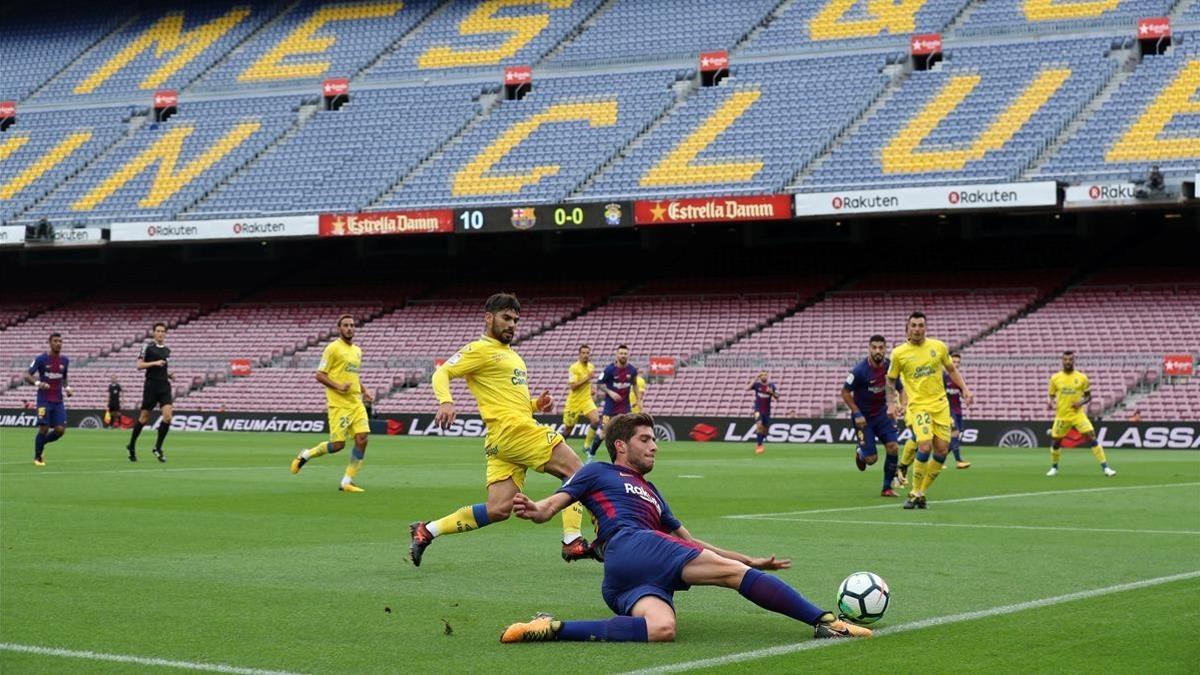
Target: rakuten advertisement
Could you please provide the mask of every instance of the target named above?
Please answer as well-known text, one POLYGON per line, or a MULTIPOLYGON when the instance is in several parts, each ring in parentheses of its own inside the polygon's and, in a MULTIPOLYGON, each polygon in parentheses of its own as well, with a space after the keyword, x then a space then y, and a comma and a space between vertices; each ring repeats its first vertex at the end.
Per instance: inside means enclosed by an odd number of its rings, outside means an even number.
POLYGON ((111 242, 145 242, 150 241, 259 239, 316 236, 318 232, 318 219, 316 215, 270 218, 234 219, 160 222, 121 223, 112 225, 110 229, 111 242))
POLYGON ((20 226, 0 226, 0 246, 21 246, 25 243, 26 231, 26 227, 22 225, 20 226))
POLYGON ((1045 182, 978 185, 856 190, 816 193, 801 193, 794 196, 796 216, 833 216, 853 214, 965 210, 1005 209, 1056 206, 1057 202, 1056 184, 1050 180, 1045 182))

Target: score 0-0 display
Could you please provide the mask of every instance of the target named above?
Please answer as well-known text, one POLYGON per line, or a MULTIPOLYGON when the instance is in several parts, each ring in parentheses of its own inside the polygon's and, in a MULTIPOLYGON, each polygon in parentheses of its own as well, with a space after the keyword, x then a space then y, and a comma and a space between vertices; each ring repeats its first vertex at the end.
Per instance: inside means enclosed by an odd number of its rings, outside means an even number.
POLYGON ((585 204, 544 205, 521 207, 496 207, 456 209, 454 217, 455 231, 459 233, 485 233, 531 231, 552 231, 625 228, 633 226, 632 205, 627 201, 585 204))

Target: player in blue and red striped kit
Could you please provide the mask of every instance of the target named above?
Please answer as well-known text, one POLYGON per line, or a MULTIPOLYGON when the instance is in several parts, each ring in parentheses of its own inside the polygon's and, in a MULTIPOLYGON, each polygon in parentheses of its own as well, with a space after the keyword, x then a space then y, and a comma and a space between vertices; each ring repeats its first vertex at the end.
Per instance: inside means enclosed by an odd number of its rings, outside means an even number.
MULTIPOLYGON (((868 344, 868 356, 858 363, 849 373, 841 390, 842 399, 851 410, 851 417, 857 429, 858 441, 855 453, 855 461, 860 472, 877 461, 876 439, 884 443, 886 455, 881 496, 896 497, 891 485, 898 463, 898 431, 895 420, 888 415, 886 387, 886 374, 891 362, 886 356, 888 344, 883 336, 878 334, 871 337, 868 344)), ((897 388, 902 390, 902 384, 897 380, 897 388)))
MULTIPOLYGON (((952 382, 947 372, 943 371, 943 379, 953 425, 950 444, 950 450, 955 457, 957 470, 970 468, 971 463, 962 459, 960 448, 963 425, 963 406, 960 388, 952 382)), ((956 352, 950 355, 955 367, 958 368, 961 361, 961 355, 956 352)))
POLYGON ((42 456, 46 445, 59 440, 65 433, 66 422, 65 397, 73 395, 68 383, 69 358, 61 354, 63 341, 60 333, 54 332, 49 335, 49 350, 35 357, 24 378, 26 382, 37 386, 37 414, 38 432, 35 438, 34 465, 40 467, 46 466, 42 456))
POLYGON ((754 407, 754 415, 756 426, 756 454, 762 454, 764 450, 764 443, 770 423, 772 402, 779 398, 775 384, 770 382, 767 373, 762 370, 748 386, 746 390, 753 391, 755 396, 754 407))
MULTIPOLYGON (((632 412, 631 396, 638 376, 638 369, 629 362, 629 348, 623 344, 618 346, 615 361, 606 366, 597 382, 598 390, 605 396, 601 422, 603 428, 613 416, 632 412)), ((603 440, 603 433, 597 433, 587 451, 587 462, 593 461, 600 444, 603 440)))
POLYGON ((604 563, 603 597, 616 616, 604 621, 560 621, 542 613, 529 622, 510 625, 500 638, 503 643, 561 640, 566 641, 673 641, 676 624, 673 594, 694 585, 722 586, 734 589, 759 606, 814 626, 815 638, 869 637, 872 631, 851 624, 818 607, 779 578, 759 571, 789 569, 791 560, 749 557, 738 552, 723 550, 693 537, 674 514, 658 489, 644 478, 654 467, 657 448, 652 417, 643 413, 616 416, 606 428, 606 445, 613 463, 599 462, 588 464, 567 480, 556 493, 536 503, 519 492, 514 500, 514 515, 540 523, 579 500, 597 519, 597 538, 593 550, 604 563))

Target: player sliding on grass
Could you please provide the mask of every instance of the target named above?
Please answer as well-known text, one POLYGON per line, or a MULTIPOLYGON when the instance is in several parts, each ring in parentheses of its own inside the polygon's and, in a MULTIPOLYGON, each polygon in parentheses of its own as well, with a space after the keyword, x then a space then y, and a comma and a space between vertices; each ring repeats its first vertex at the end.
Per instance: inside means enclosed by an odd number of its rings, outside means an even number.
POLYGON ((560 621, 542 613, 529 622, 510 625, 500 638, 503 643, 561 640, 566 641, 673 641, 677 627, 672 594, 696 584, 731 587, 759 606, 814 626, 815 638, 870 637, 871 630, 851 624, 818 607, 780 579, 759 570, 789 569, 792 562, 771 557, 753 558, 694 539, 673 513, 657 488, 643 478, 653 470, 657 451, 653 418, 645 413, 618 415, 606 426, 605 443, 613 463, 597 462, 585 466, 552 495, 535 503, 521 493, 514 497, 514 515, 540 523, 581 500, 599 522, 596 549, 605 563, 602 595, 617 617, 593 621, 560 621))
MULTIPOLYGON (((520 303, 514 295, 499 293, 487 299, 484 309, 485 332, 479 339, 463 347, 434 372, 432 383, 439 405, 435 420, 444 430, 450 426, 456 415, 450 389, 451 378, 463 377, 474 395, 487 430, 485 441, 487 493, 487 502, 464 507, 437 520, 413 522, 410 526, 410 559, 415 566, 420 566, 425 550, 437 536, 471 531, 507 519, 512 511, 513 499, 523 487, 527 470, 532 469, 566 479, 580 469, 582 464, 577 454, 566 444, 562 435, 537 423, 532 412, 548 410, 552 404, 548 391, 533 399, 528 392, 526 363, 511 347, 520 313, 520 303)), ((590 546, 581 536, 582 508, 576 507, 564 512, 562 558, 567 561, 591 557, 590 546)))

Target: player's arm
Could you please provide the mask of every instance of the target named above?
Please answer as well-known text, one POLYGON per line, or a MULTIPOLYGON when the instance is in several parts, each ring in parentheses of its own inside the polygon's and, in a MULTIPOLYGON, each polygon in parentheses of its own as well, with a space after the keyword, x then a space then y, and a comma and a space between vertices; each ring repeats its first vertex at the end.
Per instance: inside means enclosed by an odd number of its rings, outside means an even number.
POLYGON ((1092 400, 1092 394, 1090 390, 1090 386, 1085 384, 1085 389, 1082 396, 1079 400, 1072 404, 1074 408, 1079 409, 1085 408, 1092 400))
POLYGON ((1048 407, 1053 410, 1056 407, 1057 399, 1057 389, 1053 376, 1050 380, 1048 390, 1048 407))
POLYGON ((616 391, 611 388, 614 384, 615 371, 610 366, 605 369, 604 374, 600 381, 599 380, 600 387, 609 398, 615 401, 620 401, 620 396, 616 391))
POLYGON ((44 382, 34 376, 36 374, 40 375, 41 369, 41 363, 39 360, 35 360, 31 365, 23 378, 25 382, 39 389, 49 389, 49 382, 44 382))
POLYGON ((951 360, 947 359, 943 364, 952 382, 960 388, 962 400, 965 406, 970 406, 973 402, 973 394, 967 386, 964 379, 951 360))
POLYGON ((772 384, 770 387, 770 395, 774 400, 778 400, 779 396, 777 388, 772 384))
POLYGON ((146 361, 145 358, 148 344, 143 344, 142 348, 140 349, 136 364, 137 370, 144 370, 153 367, 157 367, 166 365, 166 360, 146 361))
POLYGON ((63 391, 68 397, 73 396, 73 392, 68 382, 69 360, 65 357, 63 358, 62 373, 62 383, 63 391))
POLYGON ((531 397, 530 401, 531 413, 544 412, 549 412, 554 404, 549 390, 545 390, 537 397, 531 397))
POLYGON ((535 502, 526 495, 519 492, 514 496, 513 507, 513 515, 537 523, 544 523, 574 502, 576 498, 565 492, 556 492, 545 498, 535 502))
POLYGON ((692 536, 684 526, 680 525, 672 534, 682 539, 694 542, 722 557, 740 562, 752 568, 763 570, 771 570, 786 569, 791 567, 791 559, 777 559, 774 555, 763 558, 754 558, 736 551, 725 550, 692 536))
POLYGON ((594 373, 590 372, 585 372, 582 378, 578 380, 571 379, 571 374, 568 370, 568 380, 569 378, 568 386, 573 391, 581 389, 589 384, 590 380, 594 377, 594 373))
POLYGON ((889 417, 895 418, 899 415, 903 415, 904 404, 898 393, 896 384, 898 380, 889 372, 886 378, 886 396, 888 412, 889 417))
POLYGON ((431 381, 436 399, 439 405, 435 417, 435 423, 444 429, 449 427, 454 421, 456 414, 450 388, 450 383, 452 379, 466 376, 476 371, 484 361, 482 353, 468 344, 452 356, 434 371, 431 381))
POLYGON ((851 388, 854 385, 855 375, 853 371, 848 374, 844 383, 840 389, 840 396, 851 412, 851 418, 857 427, 864 428, 866 425, 864 416, 854 401, 851 388))

